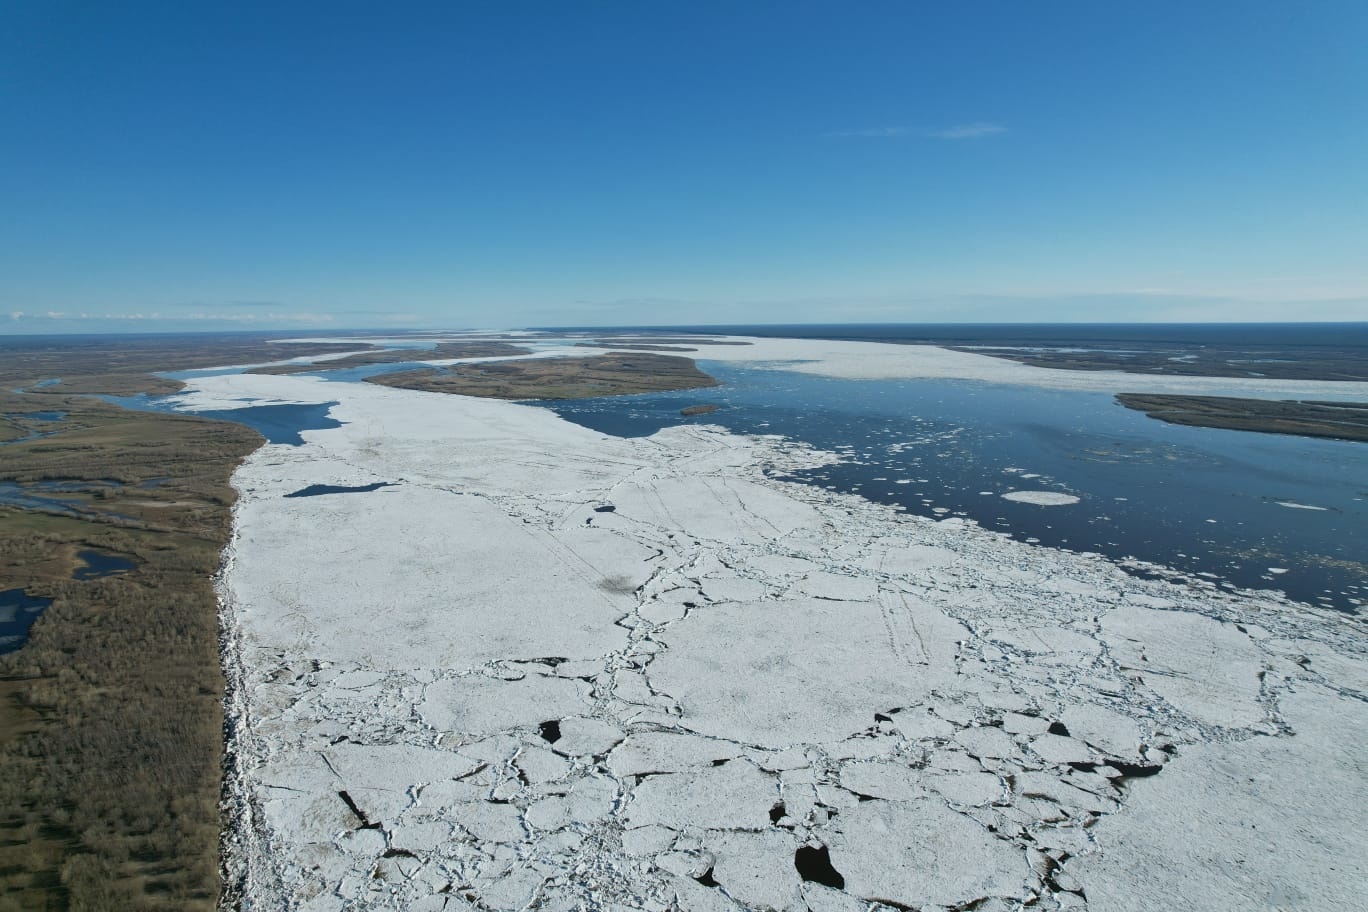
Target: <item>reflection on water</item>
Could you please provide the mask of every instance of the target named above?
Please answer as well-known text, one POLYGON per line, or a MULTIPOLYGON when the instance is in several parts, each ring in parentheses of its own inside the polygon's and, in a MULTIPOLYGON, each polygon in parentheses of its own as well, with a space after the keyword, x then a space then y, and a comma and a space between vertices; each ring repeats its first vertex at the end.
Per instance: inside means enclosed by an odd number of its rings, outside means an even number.
POLYGON ((92 580, 120 574, 136 569, 138 562, 129 558, 93 549, 85 549, 77 552, 77 558, 82 563, 73 570, 73 578, 77 580, 92 580))
POLYGON ((1162 564, 1225 585, 1280 589, 1301 600, 1349 610, 1368 598, 1368 445, 1164 424, 1117 405, 1111 395, 937 380, 849 381, 705 362, 699 365, 724 383, 719 388, 601 399, 537 403, 589 428, 620 436, 639 436, 679 423, 718 424, 740 433, 777 433, 842 455, 842 463, 796 474, 794 480, 861 496, 929 517, 963 516, 1022 540, 1162 564), (1003 499, 1011 491, 1059 492, 1080 497, 1076 505, 1046 506, 1003 499), (679 408, 699 404, 725 405, 720 411, 692 419, 680 417, 679 408))
POLYGON ((29 629, 43 611, 52 603, 52 599, 30 596, 21 588, 0 591, 0 654, 17 650, 26 642, 29 629))

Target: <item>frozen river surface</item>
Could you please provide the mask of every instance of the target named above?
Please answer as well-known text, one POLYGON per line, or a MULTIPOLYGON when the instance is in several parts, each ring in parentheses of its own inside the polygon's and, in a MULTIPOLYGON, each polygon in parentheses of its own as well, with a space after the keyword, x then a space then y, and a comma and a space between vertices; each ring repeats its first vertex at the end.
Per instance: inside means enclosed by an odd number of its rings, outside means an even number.
POLYGON ((636 438, 607 436, 527 406, 292 377, 227 375, 192 382, 196 407, 229 407, 244 400, 329 403, 341 427, 304 432, 301 446, 265 445, 237 473, 236 532, 222 577, 232 738, 230 896, 250 909, 610 909, 703 910, 1357 908, 1368 864, 1368 662, 1361 619, 1289 602, 1272 593, 1227 593, 1130 576, 1105 558, 1031 545, 952 516, 939 521, 779 476, 829 467, 830 456, 782 440, 683 426, 636 438), (312 485, 360 488, 382 487, 287 497, 312 485))

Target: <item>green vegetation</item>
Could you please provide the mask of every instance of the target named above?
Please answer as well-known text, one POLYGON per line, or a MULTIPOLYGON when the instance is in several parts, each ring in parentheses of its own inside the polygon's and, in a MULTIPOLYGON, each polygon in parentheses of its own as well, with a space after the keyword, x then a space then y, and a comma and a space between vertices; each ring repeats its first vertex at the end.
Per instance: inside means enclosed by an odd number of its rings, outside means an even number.
POLYGON ((1176 424, 1360 441, 1368 441, 1368 403, 1349 403, 1255 399, 1224 397, 1136 394, 1119 394, 1116 399, 1126 407, 1144 412, 1153 418, 1176 424))
POLYGON ((694 361, 688 358, 650 353, 611 352, 603 355, 581 358, 547 358, 516 361, 457 365, 445 370, 429 369, 391 373, 368 378, 368 382, 399 388, 506 399, 571 399, 716 386, 718 381, 698 369, 694 361))
POLYGON ((0 476, 69 508, 67 513, 0 508, 0 586, 54 599, 20 650, 0 656, 0 908, 33 910, 214 909, 219 893, 218 852, 223 725, 216 596, 211 582, 231 531, 231 472, 262 440, 256 432, 239 425, 168 414, 130 412, 70 391, 124 392, 160 387, 148 368, 203 366, 279 355, 279 346, 229 344, 216 354, 207 342, 126 343, 141 354, 113 357, 77 340, 65 354, 58 346, 8 352, 0 380, 0 476), (139 566, 125 574, 87 581, 71 579, 78 550, 92 547, 130 558, 139 566), (56 375, 64 382, 28 393, 9 392, 56 375), (61 421, 42 423, 24 415, 36 411, 66 411, 61 421), (60 492, 38 486, 44 481, 63 481, 60 492))

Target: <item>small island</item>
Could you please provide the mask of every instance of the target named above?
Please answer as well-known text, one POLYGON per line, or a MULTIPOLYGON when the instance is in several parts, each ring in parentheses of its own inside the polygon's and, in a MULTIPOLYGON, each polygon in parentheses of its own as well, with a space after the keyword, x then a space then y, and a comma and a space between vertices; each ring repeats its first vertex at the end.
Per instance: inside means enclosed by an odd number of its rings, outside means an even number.
POLYGON ((445 369, 434 368, 395 372, 367 378, 367 382, 397 388, 501 399, 573 399, 709 387, 717 385, 716 379, 698 369, 693 359, 678 356, 633 352, 611 352, 593 357, 559 357, 453 365, 445 369))
POLYGON ((1150 417, 1176 424, 1357 441, 1368 441, 1368 403, 1253 399, 1246 398, 1123 393, 1116 396, 1122 406, 1144 412, 1150 417))
POLYGON ((693 417, 713 413, 722 407, 715 404, 700 404, 680 409, 680 414, 685 417, 693 417))

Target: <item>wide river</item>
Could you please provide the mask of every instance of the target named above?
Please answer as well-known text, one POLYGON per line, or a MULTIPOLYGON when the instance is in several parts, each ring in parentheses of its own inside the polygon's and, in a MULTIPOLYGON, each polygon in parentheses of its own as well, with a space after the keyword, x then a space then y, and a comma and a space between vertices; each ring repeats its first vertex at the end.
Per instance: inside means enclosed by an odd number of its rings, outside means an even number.
POLYGON ((1350 611, 1368 600, 1368 445, 1359 443, 1171 425, 1118 405, 1110 393, 1079 392, 956 380, 847 380, 704 360, 699 365, 722 382, 715 389, 542 403, 568 420, 617 436, 640 436, 686 421, 720 424, 737 433, 782 435, 845 456, 840 464, 797 476, 802 480, 930 516, 960 515, 1023 540, 1162 565, 1216 585, 1280 589, 1295 599, 1350 611), (1079 497, 1077 504, 1045 507, 1002 498, 1011 491, 1058 491, 1079 497), (698 403, 719 405, 714 413, 685 419, 678 410, 698 403))

